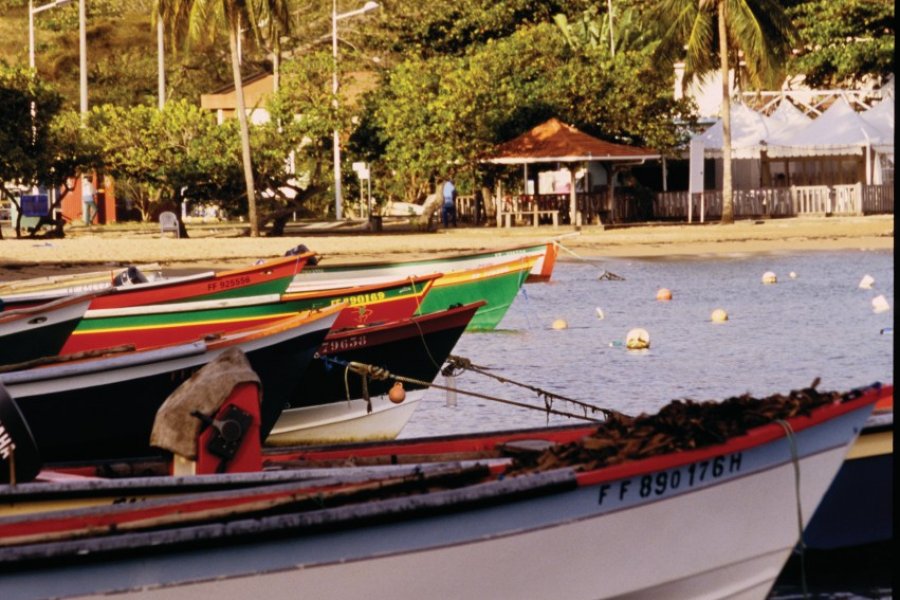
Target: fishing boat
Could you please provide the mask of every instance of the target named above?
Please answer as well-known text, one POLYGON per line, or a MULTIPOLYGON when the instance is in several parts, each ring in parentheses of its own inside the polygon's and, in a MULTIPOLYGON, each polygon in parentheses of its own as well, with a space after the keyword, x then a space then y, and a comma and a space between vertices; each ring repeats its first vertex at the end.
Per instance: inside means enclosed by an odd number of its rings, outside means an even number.
POLYGON ((99 291, 113 286, 131 282, 129 274, 137 279, 139 273, 142 279, 152 280, 164 278, 158 263, 131 265, 127 267, 86 272, 70 273, 42 276, 14 280, 0 283, 0 297, 12 294, 20 294, 40 292, 51 290, 61 291, 66 294, 78 294, 91 291, 99 291))
POLYGON ((306 311, 262 327, 203 338, 190 342, 137 351, 126 347, 98 352, 98 356, 62 355, 53 363, 0 373, 0 383, 15 400, 33 435, 43 461, 63 461, 128 457, 158 454, 150 445, 150 433, 157 411, 168 396, 197 370, 231 348, 238 348, 245 354, 265 389, 262 411, 261 436, 265 437, 285 405, 303 392, 298 386, 299 378, 345 305, 341 304, 318 311, 306 311))
POLYGON ((804 533, 804 550, 829 551, 846 551, 869 545, 890 542, 893 538, 893 396, 883 398, 877 405, 873 413, 866 422, 856 442, 849 451, 845 461, 804 533))
POLYGON ((74 353, 128 343, 138 349, 167 344, 180 343, 211 334, 221 334, 267 324, 296 313, 344 303, 346 307, 338 316, 332 327, 333 331, 392 321, 412 316, 425 299, 439 273, 374 284, 338 288, 319 286, 313 289, 282 294, 276 293, 233 298, 197 299, 181 302, 105 308, 90 307, 61 350, 65 353, 74 353))
POLYGON ((66 297, 38 306, 0 312, 0 366, 30 361, 48 355, 54 355, 60 352, 72 331, 77 327, 89 305, 98 293, 90 292, 66 297))
MULTIPOLYGON (((232 270, 210 271, 188 275, 149 280, 135 268, 128 269, 121 283, 108 288, 109 293, 98 296, 90 306, 91 309, 105 309, 203 299, 208 300, 223 299, 284 292, 294 277, 315 254, 309 252, 266 260, 250 266, 232 270)), ((0 305, 5 310, 34 306, 69 295, 70 291, 65 287, 53 287, 46 290, 11 294, 0 297, 0 305)))
POLYGON ((560 245, 555 241, 549 241, 544 243, 477 252, 438 256, 426 259, 408 261, 352 263, 328 265, 326 260, 324 265, 321 256, 316 265, 310 265, 294 278, 294 285, 308 284, 314 282, 340 280, 357 283, 381 281, 387 278, 407 277, 413 275, 437 272, 448 274, 506 263, 514 259, 532 257, 536 258, 526 279, 530 282, 550 280, 560 245))
MULTIPOLYGON (((93 480, 95 490, 109 484, 125 503, 20 514, 0 518, 0 584, 6 600, 107 595, 148 598, 249 597, 263 590, 268 599, 296 598, 298 591, 315 598, 526 598, 705 597, 765 598, 878 398, 893 392, 892 386, 874 386, 839 395, 808 390, 774 399, 689 405, 677 400, 655 415, 615 419, 594 428, 535 430, 294 451, 282 467, 300 470, 290 480, 267 459, 267 472, 168 479, 173 491, 184 485, 188 493, 148 498, 116 485, 93 480), (330 453, 334 457, 371 456, 377 464, 317 470, 297 459, 330 453), (676 414, 700 422, 673 437, 671 423, 676 414), (195 487, 203 480, 220 486, 204 492, 195 487)), ((3 493, 40 495, 39 483, 0 488, 3 493)))
POLYGON ((484 300, 486 302, 477 312, 466 329, 470 331, 487 331, 495 329, 510 308, 533 266, 536 259, 532 257, 526 257, 493 265, 445 274, 437 280, 428 295, 417 310, 417 314, 425 314, 446 309, 450 307, 484 300))
POLYGON ((295 397, 282 413, 266 440, 268 445, 341 443, 345 442, 395 438, 411 417, 424 391, 437 375, 467 326, 485 301, 478 301, 464 306, 356 330, 330 333, 318 350, 317 355, 300 377, 301 395, 295 397), (402 388, 391 393, 399 380, 402 388))

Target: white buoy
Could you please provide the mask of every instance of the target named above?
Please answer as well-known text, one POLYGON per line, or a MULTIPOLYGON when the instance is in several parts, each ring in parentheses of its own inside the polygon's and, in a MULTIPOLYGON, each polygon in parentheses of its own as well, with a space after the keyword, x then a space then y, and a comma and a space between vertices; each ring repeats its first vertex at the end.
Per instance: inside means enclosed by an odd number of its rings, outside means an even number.
POLYGON ((858 287, 861 289, 871 289, 875 281, 873 277, 867 274, 866 274, 860 282, 858 287))
POLYGON ((792 279, 796 279, 797 275, 795 272, 791 271, 789 274, 789 277, 792 279))
POLYGON ((626 337, 626 347, 630 350, 639 350, 648 349, 650 346, 650 337, 648 332, 642 328, 634 328, 629 331, 626 337))
POLYGON ((551 324, 552 329, 557 330, 562 330, 567 328, 568 326, 567 322, 563 319, 557 319, 551 324))
POLYGON ((890 310, 890 307, 884 295, 879 295, 872 299, 872 303, 873 309, 875 313, 881 313, 890 310))
POLYGON ((599 307, 595 308, 597 318, 602 321, 605 317, 604 311, 599 307))
POLYGON ((728 316, 727 312, 723 309, 719 308, 714 310, 711 315, 711 320, 716 323, 724 322, 728 320, 728 316))
POLYGON ((762 279, 762 283, 767 284, 773 284, 777 282, 777 278, 774 272, 768 271, 763 274, 762 279))

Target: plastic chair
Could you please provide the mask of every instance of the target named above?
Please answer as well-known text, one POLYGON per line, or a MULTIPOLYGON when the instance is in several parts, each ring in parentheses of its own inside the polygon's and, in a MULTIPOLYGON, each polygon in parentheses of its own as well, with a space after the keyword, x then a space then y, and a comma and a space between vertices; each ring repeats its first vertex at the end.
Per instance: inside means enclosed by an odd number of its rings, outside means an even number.
POLYGON ((172 212, 166 211, 159 214, 159 222, 162 237, 167 231, 174 232, 176 238, 180 238, 180 228, 176 214, 172 212))

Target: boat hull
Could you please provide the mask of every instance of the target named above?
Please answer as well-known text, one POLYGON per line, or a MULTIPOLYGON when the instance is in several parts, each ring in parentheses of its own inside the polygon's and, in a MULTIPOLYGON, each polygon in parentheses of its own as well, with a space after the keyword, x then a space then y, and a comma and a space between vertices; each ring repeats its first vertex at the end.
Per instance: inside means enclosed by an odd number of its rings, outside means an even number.
POLYGON ((873 416, 862 431, 804 533, 803 538, 805 547, 810 550, 840 550, 893 540, 893 410, 889 414, 873 416))
POLYGON ((502 598, 556 599, 639 598, 765 598, 799 536, 839 468, 852 441, 871 410, 872 398, 817 410, 813 417, 791 417, 788 428, 777 424, 762 426, 720 445, 621 463, 607 468, 578 472, 567 468, 504 478, 445 491, 385 499, 298 513, 265 516, 236 522, 120 535, 110 538, 8 552, 21 564, 0 573, 0 583, 11 599, 116 592, 123 597, 162 598, 246 598, 264 589, 268 599, 297 598, 298 589, 311 598, 440 599, 502 598), (82 554, 76 579, 71 566, 56 563, 71 552, 82 554), (130 553, 155 542, 166 548, 136 556, 130 553), (243 540, 240 544, 223 544, 230 536, 243 540), (41 559, 24 563, 26 553, 41 559))
POLYGON ((78 325, 93 298, 91 295, 83 295, 69 300, 58 300, 44 306, 18 311, 0 312, 0 366, 20 363, 57 354, 61 349, 72 332, 78 325))
MULTIPOLYGON (((397 323, 329 335, 318 350, 320 358, 312 361, 299 379, 302 392, 289 403, 291 409, 364 398, 363 378, 354 374, 345 375, 344 363, 355 362, 380 367, 395 375, 430 383, 435 377, 482 302, 476 302, 465 306, 418 317, 397 323)), ((370 379, 366 384, 369 396, 380 396, 388 393, 395 381, 391 379, 370 379)), ((410 390, 424 387, 414 383, 404 382, 404 386, 410 390)))
POLYGON ((534 259, 530 258, 480 269, 445 275, 436 282, 418 310, 416 314, 424 314, 446 309, 452 306, 484 300, 486 304, 479 309, 467 327, 467 331, 487 331, 495 329, 508 311, 519 292, 534 263, 534 259))
POLYGON ((363 399, 353 399, 348 401, 324 403, 307 407, 284 409, 265 442, 269 446, 289 445, 340 444, 364 441, 391 440, 397 437, 412 416, 424 394, 424 390, 408 390, 402 403, 394 403, 384 394, 371 397, 371 404, 363 399))
POLYGON ((222 334, 247 328, 263 326, 300 312, 321 309, 342 303, 348 304, 338 316, 332 330, 360 327, 369 324, 399 320, 413 315, 424 299, 437 275, 408 281, 395 281, 385 285, 316 291, 311 293, 274 294, 235 299, 197 300, 190 302, 109 309, 89 310, 64 345, 62 353, 71 353, 116 346, 127 343, 138 349, 183 342, 212 334, 222 334))
POLYGON ((522 246, 499 250, 439 257, 421 260, 393 262, 356 263, 337 265, 318 264, 314 266, 307 266, 295 277, 292 285, 333 280, 340 280, 357 283, 388 278, 405 277, 437 272, 446 274, 493 266, 521 258, 536 258, 528 275, 529 281, 548 281, 551 277, 558 251, 558 245, 555 241, 527 246, 522 246))
MULTIPOLYGON (((143 352, 130 352, 119 356, 97 359, 81 364, 74 363, 1 374, 0 380, 16 402, 33 435, 44 463, 86 460, 118 459, 154 455, 162 452, 150 447, 149 440, 157 410, 171 393, 201 367, 235 344, 196 343, 143 352)), ((298 376, 307 366, 328 332, 336 314, 333 310, 330 316, 264 336, 252 337, 235 345, 243 350, 264 388, 261 410, 261 435, 265 438, 286 403, 301 393, 298 376)))

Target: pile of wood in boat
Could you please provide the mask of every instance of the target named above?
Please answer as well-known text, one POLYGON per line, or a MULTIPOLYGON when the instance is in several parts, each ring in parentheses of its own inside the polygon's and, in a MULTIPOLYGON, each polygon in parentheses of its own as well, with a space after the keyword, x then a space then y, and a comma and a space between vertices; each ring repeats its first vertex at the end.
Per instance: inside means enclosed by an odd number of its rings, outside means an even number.
POLYGON ((856 397, 859 393, 819 392, 814 388, 818 383, 818 378, 811 387, 791 392, 787 395, 777 394, 764 398, 754 398, 748 394, 729 398, 721 402, 713 401, 674 400, 654 415, 642 414, 634 418, 617 413, 612 415, 591 435, 573 443, 551 447, 532 457, 517 456, 519 465, 516 470, 527 471, 551 469, 565 466, 575 466, 581 470, 588 470, 681 450, 690 450, 721 443, 752 428, 800 415, 807 415, 816 407, 832 403, 837 403, 856 397))

